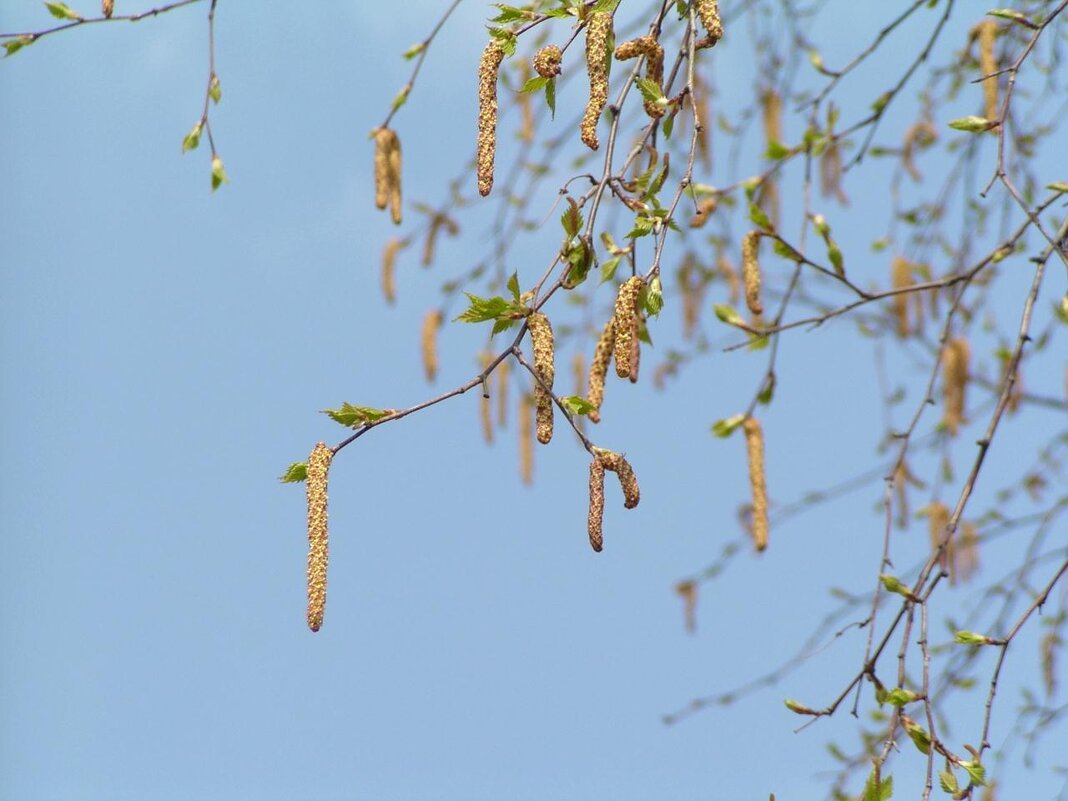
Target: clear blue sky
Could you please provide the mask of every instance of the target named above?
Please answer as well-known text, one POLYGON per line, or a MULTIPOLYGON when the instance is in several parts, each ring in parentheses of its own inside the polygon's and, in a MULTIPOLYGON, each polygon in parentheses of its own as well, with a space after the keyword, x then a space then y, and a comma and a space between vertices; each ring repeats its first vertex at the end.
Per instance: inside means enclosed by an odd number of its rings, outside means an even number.
MULTIPOLYGON (((713 440, 708 424, 743 409, 764 366, 763 355, 715 353, 658 395, 648 383, 615 394, 597 443, 626 452, 641 479, 642 505, 626 514, 610 485, 604 554, 593 555, 585 539, 587 455, 563 431, 538 453, 534 488, 519 484, 514 425, 487 449, 477 429, 477 392, 373 432, 337 457, 331 475, 331 562, 326 624, 315 636, 304 625, 304 490, 275 478, 321 439, 336 444, 346 432, 316 411, 343 402, 402 408, 469 379, 482 332, 449 324, 441 335, 442 370, 435 389, 425 386, 418 357, 420 321, 447 277, 460 275, 480 256, 478 223, 426 273, 410 257, 401 264, 398 305, 388 309, 379 296, 378 258, 389 224, 372 206, 370 131, 410 70, 399 54, 428 31, 444 2, 292 4, 221 1, 217 21, 217 67, 224 95, 212 123, 232 184, 210 195, 206 149, 180 156, 180 140, 199 115, 206 75, 206 5, 138 23, 90 26, 43 40, 0 64, 0 436, 0 800, 28 799, 744 799, 820 797, 830 738, 851 745, 851 718, 823 722, 798 735, 782 697, 822 706, 850 679, 860 659, 864 635, 850 634, 773 689, 665 728, 659 718, 695 697, 737 686, 792 654, 829 607, 828 586, 869 591, 881 548, 880 483, 782 525, 763 558, 744 552, 718 581, 702 586, 696 636, 686 633, 673 583, 710 563, 739 533, 734 510, 747 494, 742 439, 713 440)), ((771 496, 782 504, 873 467, 881 420, 871 349, 848 321, 784 339, 777 401, 765 414, 771 496)), ((472 150, 475 71, 489 4, 467 0, 442 33, 396 126, 405 145, 407 198, 435 198, 472 150)), ((997 445, 984 492, 1007 480, 1062 417, 1047 412, 997 445)), ((839 233, 856 275, 883 281, 886 260, 869 252, 878 227, 839 233)), ((713 64, 735 64, 744 78, 723 82, 725 102, 749 89, 753 66, 742 35, 716 49, 713 64)), ((841 11, 852 34, 824 56, 845 55, 885 22, 882 12, 841 11)), ((2 2, 0 30, 44 27, 51 19, 36 2, 2 2)), ((885 171, 846 183, 857 210, 885 208, 885 171)), ((531 247, 514 267, 530 284, 551 251, 531 247)), ((904 566, 924 553, 926 534, 920 522, 898 553, 904 566)), ((1052 796, 1060 786, 1043 771, 1027 785, 1030 797, 1052 796)), ((891 358, 903 384, 919 385, 915 359, 891 358)), ((1016 697, 1006 693, 995 744, 1007 734, 1016 697)), ((857 114, 870 102, 870 82, 850 87, 857 114)), ((1064 289, 1062 272, 1052 272, 1041 311, 1064 289)), ((1027 386, 1058 394, 1059 377, 1033 376, 1027 386)), ((953 19, 958 43, 979 13, 953 19)), ((657 324, 677 336, 677 306, 657 324)), ((902 795, 919 787, 915 774, 902 770, 902 795)), ((1027 277, 1004 290, 1022 300, 1027 277)), ((955 591, 965 610, 976 596, 955 591)))

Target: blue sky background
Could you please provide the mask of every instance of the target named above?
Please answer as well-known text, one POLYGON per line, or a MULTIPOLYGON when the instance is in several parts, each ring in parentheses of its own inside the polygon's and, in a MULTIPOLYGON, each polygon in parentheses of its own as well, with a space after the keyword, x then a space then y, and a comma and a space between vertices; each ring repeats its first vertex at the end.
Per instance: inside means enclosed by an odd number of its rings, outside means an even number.
MULTIPOLYGON (((431 27, 443 2, 409 2, 404 13, 377 3, 262 4, 222 1, 217 16, 217 68, 225 95, 211 122, 232 183, 211 195, 206 149, 180 156, 179 143, 199 114, 207 68, 205 5, 139 23, 89 26, 42 40, 0 64, 0 365, 0 515, 0 799, 586 799, 822 797, 829 739, 852 745, 847 715, 798 733, 785 696, 821 707, 850 680, 863 652, 863 633, 851 632, 773 689, 665 728, 659 718, 697 697, 741 684, 790 656, 832 604, 827 587, 869 591, 881 551, 880 482, 777 527, 762 558, 745 551, 719 580, 701 587, 697 636, 686 633, 674 583, 704 567, 740 534, 734 510, 748 496, 742 439, 713 440, 707 426, 744 408, 766 363, 761 355, 716 353, 685 371, 666 394, 615 385, 596 442, 627 453, 641 480, 642 505, 627 513, 610 485, 604 554, 593 555, 585 539, 587 457, 561 426, 551 446, 538 449, 534 487, 519 484, 514 425, 487 448, 480 439, 475 392, 371 433, 337 457, 330 476, 331 562, 326 624, 315 636, 305 627, 305 491, 275 478, 321 439, 334 444, 346 433, 316 410, 348 402, 403 408, 470 378, 483 332, 454 323, 441 332, 442 371, 434 390, 425 385, 419 360, 419 324, 444 279, 469 269, 486 237, 474 221, 428 273, 402 259, 397 306, 387 308, 379 294, 378 254, 392 230, 372 205, 370 131, 411 69, 399 55, 431 27)), ((882 427, 871 346, 847 321, 783 338, 777 400, 765 414, 770 492, 782 504, 872 468, 882 427)), ((396 126, 405 148, 407 198, 437 198, 473 148, 476 67, 488 5, 468 0, 444 29, 396 126)), ((988 494, 1018 472, 1064 416, 1043 411, 1005 424, 979 487, 988 494)), ((836 230, 855 274, 881 282, 886 260, 869 252, 883 222, 836 230)), ((884 15, 844 3, 834 18, 852 34, 823 53, 837 63, 885 22, 884 15)), ((741 35, 716 49, 712 64, 736 63, 740 78, 721 82, 725 104, 750 91, 753 65, 741 35)), ((847 181, 856 220, 884 209, 886 168, 873 161, 867 179, 847 181)), ((44 27, 50 19, 38 3, 3 2, 0 30, 44 27)), ((1023 780, 1013 762, 1001 771, 1007 787, 1048 798, 1061 784, 1045 770, 1023 780)), ((551 253, 533 237, 513 267, 529 285, 551 253)), ((1005 278, 1005 330, 1012 330, 1030 276, 1005 278)), ((1015 550, 1004 541, 985 553, 982 580, 997 578, 1015 550)), ((897 551, 903 566, 923 556, 927 534, 919 522, 897 551)), ((910 387, 924 378, 915 359, 890 354, 889 369, 910 387)), ((1060 369, 1027 374, 1032 391, 1060 396, 1060 369)), ((1007 733, 1016 699, 1009 684, 995 719, 995 746, 1007 733)), ((865 109, 882 62, 843 95, 865 109)), ((897 769, 902 795, 921 787, 911 752, 897 769)), ((1038 319, 1064 291, 1064 272, 1051 269, 1038 319)), ((962 741, 978 732, 979 698, 962 711, 962 741)), ((986 8, 962 2, 954 43, 986 8)), ((1011 652, 1034 682, 1034 639, 1011 652)), ((938 614, 975 603, 975 590, 957 589, 938 614)), ((1040 764, 1054 761, 1056 734, 1039 752, 1040 764)), ((679 330, 670 299, 660 327, 679 330)), ((734 166, 721 158, 715 182, 726 183, 734 166)))

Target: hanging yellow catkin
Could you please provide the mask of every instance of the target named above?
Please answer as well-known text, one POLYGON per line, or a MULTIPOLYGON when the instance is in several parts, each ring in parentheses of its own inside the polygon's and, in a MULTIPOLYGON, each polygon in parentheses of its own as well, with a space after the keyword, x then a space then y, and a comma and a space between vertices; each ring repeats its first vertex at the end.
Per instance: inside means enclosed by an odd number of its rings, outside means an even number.
POLYGON ((743 276, 746 303, 750 311, 755 315, 763 314, 763 308, 761 300, 761 272, 759 262, 759 248, 761 233, 755 230, 747 233, 743 239, 742 246, 743 276))
POLYGON ((442 322, 442 313, 438 310, 431 310, 425 315, 421 332, 421 347, 423 366, 427 381, 432 383, 435 379, 439 368, 437 345, 437 334, 442 322))
POLYGON ((534 395, 537 412, 536 436, 539 442, 545 444, 550 442, 553 432, 554 410, 554 400, 552 390, 555 377, 554 350, 554 338, 550 322, 544 314, 535 311, 528 318, 528 326, 531 336, 534 355, 534 368, 538 378, 534 382, 534 395))
MULTIPOLYGON (((910 293, 902 292, 893 296, 893 312, 896 324, 896 332, 898 336, 903 338, 909 336, 912 331, 909 318, 910 293)), ((911 262, 899 256, 894 256, 891 265, 891 284, 894 289, 906 289, 914 285, 913 266, 911 262)))
POLYGON ((755 417, 747 417, 743 424, 747 448, 749 476, 752 498, 752 534, 756 551, 764 551, 768 543, 768 510, 764 448, 764 436, 761 425, 755 417))
POLYGON ((588 523, 588 534, 591 547, 596 552, 601 552, 603 547, 603 526, 605 466, 600 458, 595 457, 590 464, 589 473, 589 500, 588 523))
POLYGON ((842 187, 842 180, 843 168, 840 148, 837 139, 832 139, 822 155, 820 162, 820 186, 821 196, 825 198, 834 196, 842 206, 848 205, 848 198, 842 187))
MULTIPOLYGON (((615 56, 617 60, 624 61, 643 55, 646 59, 646 78, 662 89, 664 49, 652 35, 645 35, 618 45, 615 50, 615 56)), ((644 106, 647 115, 655 119, 661 118, 665 114, 665 109, 650 101, 646 100, 644 106)))
POLYGON ((611 452, 607 452, 601 456, 601 460, 606 470, 616 473, 624 496, 624 506, 628 509, 634 508, 639 504, 640 498, 639 485, 632 467, 622 454, 611 452))
POLYGON ((707 42, 703 42, 704 46, 714 46, 723 36, 724 32, 718 9, 718 0, 696 0, 696 12, 708 34, 707 42))
POLYGON ((383 251, 381 266, 381 283, 383 295, 386 301, 391 304, 395 302, 396 295, 395 276, 395 268, 396 256, 404 242, 398 238, 391 238, 387 243, 383 251))
POLYGON ((504 427, 507 423, 509 370, 510 372, 509 360, 505 359, 498 366, 496 370, 497 380, 497 421, 498 427, 504 427))
POLYGON ((307 515, 307 529, 309 544, 307 572, 307 620, 309 628, 314 632, 320 629, 324 617, 327 582, 328 548, 328 530, 327 493, 328 473, 334 452, 321 441, 312 450, 307 463, 306 489, 308 510, 307 515))
POLYGON ((951 435, 955 435, 964 419, 966 386, 969 376, 970 346, 965 338, 957 337, 946 343, 943 360, 944 425, 951 435))
MULTIPOLYGON (((782 98, 775 89, 769 89, 762 93, 760 99, 762 110, 763 128, 766 143, 769 147, 772 143, 782 144, 783 139, 782 124, 782 98)), ((773 227, 778 228, 780 221, 780 205, 777 181, 769 177, 762 182, 760 201, 768 215, 773 227)))
MULTIPOLYGON (((493 440, 493 428, 491 398, 488 392, 489 378, 484 382, 479 402, 479 412, 480 420, 484 441, 488 444, 492 444, 493 440)), ((482 370, 487 369, 493 360, 493 354, 484 351, 480 356, 480 366, 482 370)))
POLYGON ((710 196, 705 198, 699 203, 695 214, 691 219, 689 223, 689 227, 695 229, 702 228, 718 207, 718 200, 716 196, 710 196))
POLYGON ((479 103, 477 153, 476 161, 478 188, 480 195, 487 196, 492 190, 496 141, 496 131, 498 116, 497 89, 498 71, 504 56, 504 50, 496 40, 491 40, 485 47, 480 60, 478 74, 478 91, 479 103))
POLYGON ((105 18, 111 18, 113 13, 114 7, 114 0, 102 0, 102 12, 105 18))
POLYGON ((998 106, 998 77, 994 74, 998 68, 995 53, 995 44, 998 31, 998 24, 992 19, 982 21, 977 27, 977 34, 979 46, 979 59, 980 71, 984 78, 982 82, 986 119, 993 121, 998 119, 999 115, 998 106))
POLYGON ((518 414, 518 424, 520 467, 520 474, 522 482, 528 486, 533 483, 533 473, 534 469, 533 458, 533 445, 534 429, 533 416, 534 402, 532 396, 524 394, 520 399, 518 414))
POLYGON ((587 19, 586 34, 586 62, 589 85, 589 97, 584 116, 580 124, 581 141, 593 150, 598 150, 597 125, 601 114, 607 102, 608 90, 608 42, 612 32, 612 13, 600 11, 591 13, 587 19))
POLYGON ((533 59, 533 68, 542 78, 552 78, 560 74, 561 70, 562 56, 562 50, 556 45, 551 44, 545 46, 538 50, 533 59))
POLYGON ((950 577, 951 583, 966 582, 974 575, 979 565, 979 539, 978 530, 973 522, 964 522, 961 526, 956 537, 957 541, 953 545, 951 552, 951 562, 950 577))
POLYGON ((952 541, 945 541, 947 527, 951 517, 950 511, 944 503, 938 502, 933 502, 917 513, 928 517, 929 527, 929 535, 932 552, 936 552, 941 545, 945 546, 939 558, 939 563, 943 571, 950 573, 952 541))
POLYGON ((595 408, 587 415, 593 423, 600 423, 600 408, 604 400, 605 379, 614 348, 615 336, 614 317, 607 321, 598 340, 591 363, 588 381, 588 401, 595 408))
POLYGON ((395 224, 400 224, 402 207, 401 198, 401 170, 402 164, 400 144, 396 132, 388 128, 379 128, 374 131, 375 150, 374 157, 375 202, 379 209, 390 207, 392 219, 395 224))
POLYGON ((645 281, 639 276, 633 276, 621 284, 614 307, 614 347, 616 374, 621 378, 630 378, 632 373, 633 360, 633 350, 638 347, 637 329, 638 299, 645 281))

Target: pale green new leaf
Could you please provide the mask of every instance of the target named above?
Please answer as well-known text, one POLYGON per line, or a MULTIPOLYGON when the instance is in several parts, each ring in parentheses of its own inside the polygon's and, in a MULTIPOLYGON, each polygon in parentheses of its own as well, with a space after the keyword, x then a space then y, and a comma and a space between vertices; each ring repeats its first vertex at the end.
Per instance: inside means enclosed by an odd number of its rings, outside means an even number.
POLYGON ((283 475, 279 477, 279 481, 283 483, 295 483, 304 482, 307 477, 307 464, 304 462, 291 463, 283 475))
POLYGON ((60 2, 45 2, 44 4, 53 17, 57 19, 79 21, 83 19, 80 15, 73 11, 67 4, 60 2))

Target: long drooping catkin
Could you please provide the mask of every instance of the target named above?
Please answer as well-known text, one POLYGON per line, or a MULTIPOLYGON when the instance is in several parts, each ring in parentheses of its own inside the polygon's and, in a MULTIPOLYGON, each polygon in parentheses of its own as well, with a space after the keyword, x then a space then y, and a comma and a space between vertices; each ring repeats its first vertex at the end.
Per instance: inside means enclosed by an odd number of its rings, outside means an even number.
POLYGON ((533 414, 534 402, 532 396, 524 394, 520 399, 518 417, 519 450, 520 460, 520 476, 524 484, 529 485, 533 484, 533 443, 534 433, 533 414))
POLYGON ((327 493, 328 473, 334 451, 320 441, 312 450, 307 463, 306 491, 308 508, 307 517, 307 530, 309 542, 307 573, 307 593, 308 597, 307 620, 309 628, 314 632, 319 630, 322 624, 325 610, 328 556, 328 530, 327 493))
POLYGON ((589 467, 589 494, 588 533, 590 544, 595 552, 600 552, 603 547, 603 531, 604 491, 605 466, 600 458, 594 457, 589 467))
POLYGON ((395 224, 400 224, 402 219, 401 178, 402 161, 400 144, 396 132, 388 128, 379 128, 374 131, 375 149, 374 157, 375 197, 376 206, 380 209, 385 209, 389 204, 392 219, 395 224))
POLYGON ((616 374, 622 378, 631 378, 634 361, 634 349, 639 347, 637 333, 638 311, 637 307, 639 296, 645 281, 639 276, 633 276, 625 281, 619 288, 614 309, 614 347, 616 374))
POLYGON ((114 8, 114 0, 102 0, 102 11, 103 15, 107 18, 111 18, 114 8))
POLYGON ((951 516, 950 509, 942 502, 932 502, 919 513, 927 515, 929 522, 929 535, 932 552, 938 551, 939 547, 945 545, 939 560, 940 567, 948 573, 950 564, 950 551, 952 547, 951 541, 945 539, 951 516))
POLYGON ((640 498, 639 485, 632 467, 622 454, 611 452, 605 452, 600 458, 606 470, 616 473, 624 495, 624 506, 628 509, 634 508, 639 504, 640 498))
MULTIPOLYGON (((493 426, 491 400, 488 390, 489 377, 484 381, 483 390, 479 402, 479 415, 484 441, 488 444, 492 444, 494 431, 493 426)), ((486 370, 493 361, 493 355, 488 352, 483 352, 480 356, 480 366, 482 370, 486 370)))
POLYGON ((496 40, 491 40, 486 46, 480 60, 478 74, 478 89, 479 105, 477 151, 477 180, 480 195, 487 196, 492 190, 496 141, 496 129, 498 117, 497 89, 498 71, 504 56, 504 50, 496 40))
POLYGON ((560 74, 561 70, 562 56, 562 51, 557 45, 549 44, 538 50, 533 59, 533 68, 542 78, 552 78, 560 74))
POLYGON ((752 495, 752 534, 757 551, 763 551, 768 545, 768 509, 764 452, 764 437, 761 425, 755 417, 747 417, 743 424, 747 449, 750 486, 752 495))
POLYGON ((602 112, 607 102, 608 90, 608 70, 609 62, 608 43, 612 30, 612 13, 600 11, 591 13, 587 21, 586 34, 586 63, 590 89, 585 113, 580 125, 580 132, 583 143, 593 150, 597 150, 599 146, 596 128, 602 112))
POLYGON ((982 84, 984 96, 985 114, 986 119, 993 121, 998 119, 998 78, 995 74, 998 68, 994 50, 998 29, 996 21, 990 19, 982 21, 978 26, 977 32, 979 47, 979 57, 980 71, 984 77, 982 84))
MULTIPOLYGON (((901 292, 893 296, 893 311, 896 324, 896 332, 899 337, 908 337, 912 331, 909 316, 910 293, 901 292)), ((891 262, 891 284, 894 289, 906 289, 914 285, 913 266, 908 260, 896 255, 891 262)))
MULTIPOLYGON (((652 35, 645 35, 618 45, 615 50, 615 58, 622 61, 641 56, 646 57, 646 78, 662 89, 664 49, 652 35)), ((655 119, 663 116, 666 109, 653 102, 646 100, 644 106, 647 115, 655 119)))
POLYGON ((553 438, 554 402, 552 390, 555 377, 554 352, 554 339, 551 325, 547 317, 539 312, 534 312, 528 318, 528 326, 531 336, 534 355, 534 366, 537 377, 534 383, 534 394, 537 411, 537 423, 536 430, 538 442, 546 444, 553 438))
POLYGON ((837 139, 832 139, 825 150, 820 161, 820 186, 821 196, 825 198, 833 195, 843 207, 848 204, 848 198, 842 187, 843 166, 840 147, 837 139))
POLYGON ((439 368, 437 344, 437 334, 442 322, 442 313, 435 309, 428 312, 424 318, 421 334, 421 348, 424 371, 428 382, 434 382, 439 368))
POLYGON ((761 272, 759 262, 759 247, 761 236, 759 231, 754 230, 747 233, 743 239, 742 245, 743 279, 745 290, 745 297, 748 308, 755 315, 763 314, 763 308, 760 296, 761 290, 761 272))
POLYGON ((957 337, 946 343, 943 359, 944 424, 949 433, 955 435, 964 419, 965 398, 967 382, 969 377, 970 347, 968 341, 962 337, 957 337))
POLYGON ((509 370, 510 372, 509 359, 506 359, 498 365, 496 372, 497 376, 497 423, 499 427, 503 427, 507 425, 509 370))
POLYGON ((598 340, 590 368, 588 383, 588 400, 594 408, 588 415, 592 423, 600 423, 600 408, 603 402, 606 376, 614 347, 615 338, 614 317, 607 321, 598 340))
POLYGON ((699 17, 708 34, 707 46, 714 46, 723 36, 723 28, 718 9, 718 0, 696 0, 696 10, 699 17))
POLYGON ((381 268, 381 282, 383 295, 387 303, 393 304, 396 296, 395 273, 396 256, 403 244, 403 240, 395 237, 389 240, 383 250, 381 268))

